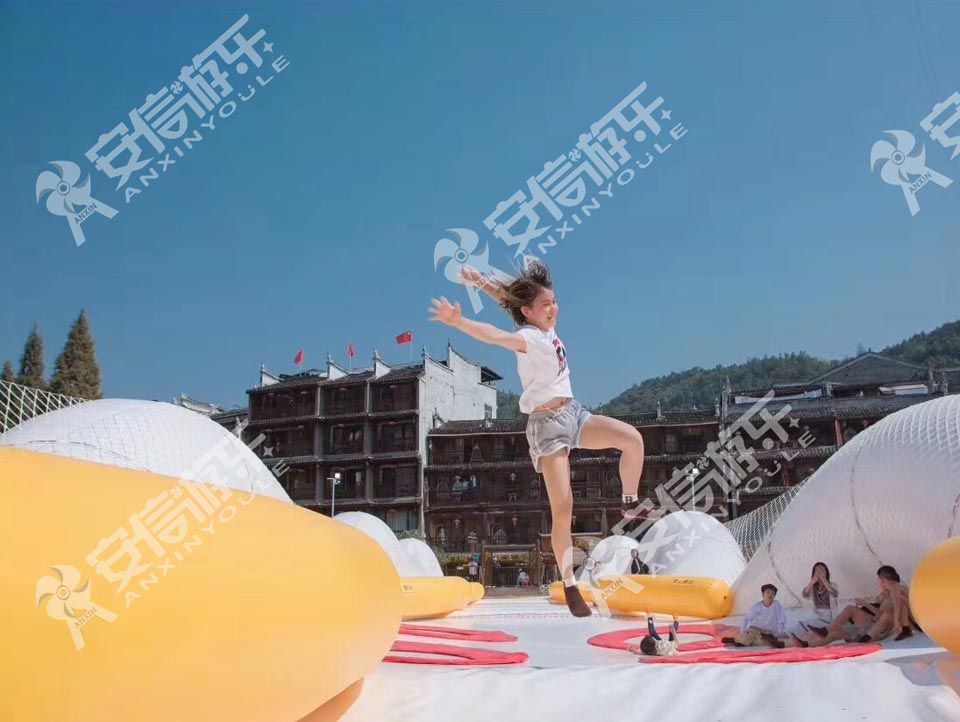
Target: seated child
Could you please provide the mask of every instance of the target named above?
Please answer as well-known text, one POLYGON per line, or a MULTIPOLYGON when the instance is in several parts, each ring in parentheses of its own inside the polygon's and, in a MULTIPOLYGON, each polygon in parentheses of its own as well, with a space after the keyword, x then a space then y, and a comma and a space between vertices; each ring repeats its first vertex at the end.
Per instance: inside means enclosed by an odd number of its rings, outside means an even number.
POLYGON ((649 656, 677 656, 679 645, 677 639, 679 623, 675 614, 673 618, 673 623, 670 629, 668 640, 663 640, 656 630, 652 616, 648 615, 647 619, 648 631, 648 636, 644 637, 639 644, 631 643, 626 644, 628 650, 636 654, 641 654, 649 656))
POLYGON ((807 626, 814 634, 801 641, 803 646, 823 646, 839 640, 864 643, 879 641, 892 634, 898 642, 912 636, 908 587, 902 583, 899 575, 893 567, 885 565, 878 569, 877 574, 880 595, 874 600, 857 599, 854 605, 847 606, 828 627, 807 626), (851 632, 847 627, 848 623, 854 626, 851 632))
POLYGON ((742 624, 740 633, 735 637, 726 637, 721 640, 725 644, 733 644, 739 647, 758 645, 764 643, 776 648, 785 648, 785 643, 778 638, 786 635, 786 616, 781 604, 774 599, 778 591, 777 587, 771 584, 764 584, 761 588, 762 600, 752 605, 745 615, 742 624))

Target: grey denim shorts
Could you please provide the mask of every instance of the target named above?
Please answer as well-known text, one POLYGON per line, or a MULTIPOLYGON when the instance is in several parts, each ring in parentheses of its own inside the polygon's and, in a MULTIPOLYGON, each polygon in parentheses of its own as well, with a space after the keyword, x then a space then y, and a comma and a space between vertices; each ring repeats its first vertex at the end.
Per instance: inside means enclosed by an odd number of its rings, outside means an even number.
POLYGON ((541 458, 555 453, 563 448, 573 449, 578 447, 583 427, 591 415, 576 399, 572 399, 559 410, 534 411, 529 415, 526 430, 530 456, 537 473, 542 473, 541 458))

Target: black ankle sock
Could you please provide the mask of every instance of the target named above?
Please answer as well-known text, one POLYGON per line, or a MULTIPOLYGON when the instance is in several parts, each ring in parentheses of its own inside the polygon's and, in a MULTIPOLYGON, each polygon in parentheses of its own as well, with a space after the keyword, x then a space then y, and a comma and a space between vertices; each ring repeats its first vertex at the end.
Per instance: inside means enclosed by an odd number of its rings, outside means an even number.
POLYGON ((575 586, 564 586, 564 590, 565 600, 568 608, 575 617, 584 617, 591 616, 591 612, 587 604, 580 593, 579 589, 575 586))

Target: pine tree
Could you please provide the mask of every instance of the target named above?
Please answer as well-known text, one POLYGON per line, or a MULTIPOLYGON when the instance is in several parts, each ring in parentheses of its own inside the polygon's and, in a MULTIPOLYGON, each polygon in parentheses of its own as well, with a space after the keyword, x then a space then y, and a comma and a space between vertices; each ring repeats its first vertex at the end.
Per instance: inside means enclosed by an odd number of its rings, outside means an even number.
POLYGON ((56 361, 55 370, 50 387, 53 392, 84 399, 101 399, 101 375, 95 356, 95 348, 85 311, 82 310, 78 318, 71 328, 63 350, 56 361))
POLYGON ((45 390, 47 386, 44 376, 43 343, 43 339, 39 332, 36 322, 27 340, 20 361, 20 371, 16 379, 16 383, 37 389, 45 390))
POLYGON ((8 382, 15 382, 15 374, 13 366, 11 362, 7 361, 4 366, 2 374, 0 374, 0 380, 8 382))

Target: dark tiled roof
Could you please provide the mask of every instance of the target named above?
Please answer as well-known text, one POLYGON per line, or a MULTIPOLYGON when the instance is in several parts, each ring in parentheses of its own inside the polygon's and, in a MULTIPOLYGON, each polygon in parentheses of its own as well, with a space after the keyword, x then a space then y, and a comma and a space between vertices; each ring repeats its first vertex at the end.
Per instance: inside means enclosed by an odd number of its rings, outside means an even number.
POLYGON ((416 449, 410 451, 388 452, 375 454, 372 458, 373 463, 388 461, 410 459, 419 459, 419 453, 416 449))
MULTIPOLYGON (((763 407, 770 413, 774 414, 782 409, 787 403, 791 406, 790 417, 802 419, 831 419, 868 418, 885 416, 901 409, 936 398, 936 395, 905 395, 891 396, 835 398, 829 397, 805 400, 793 400, 786 402, 772 400, 763 407)), ((753 404, 745 403, 729 406, 724 421, 728 425, 750 410, 753 404)), ((756 413, 753 418, 758 420, 756 413)))
MULTIPOLYGON (((524 469, 532 467, 532 462, 527 456, 513 460, 470 463, 434 463, 424 467, 425 471, 455 471, 462 470, 468 473, 479 471, 519 469, 524 469)), ((619 464, 619 455, 615 452, 593 451, 591 456, 582 456, 585 450, 577 450, 569 459, 569 464, 573 468, 595 465, 607 466, 619 464)), ((651 463, 673 463, 684 464, 697 461, 705 455, 701 453, 647 455, 644 462, 651 463)))
POLYGON ((248 414, 248 408, 240 408, 232 410, 220 412, 213 414, 209 417, 212 420, 219 422, 224 420, 241 419, 245 418, 248 414))
POLYGON ((419 409, 415 408, 410 409, 389 411, 382 411, 372 412, 368 415, 372 418, 385 418, 407 416, 419 414, 419 409))
POLYGON ((828 382, 852 385, 863 385, 915 381, 921 382, 927 380, 927 367, 902 361, 878 353, 868 352, 811 380, 811 383, 828 382))
POLYGON ((272 427, 282 427, 291 424, 301 424, 306 421, 317 420, 317 415, 306 415, 290 417, 281 417, 262 419, 249 421, 247 425, 249 428, 272 427))
POLYGON ((819 382, 797 382, 793 383, 773 384, 772 387, 745 389, 738 389, 730 392, 730 397, 743 396, 757 398, 762 398, 772 390, 779 396, 798 394, 817 389, 823 389, 824 384, 819 382))
POLYGON ((424 370, 424 366, 422 362, 420 364, 409 366, 394 368, 384 375, 376 379, 371 379, 371 383, 393 383, 416 379, 422 375, 424 370))
MULTIPOLYGON (((526 417, 519 419, 505 419, 448 421, 430 432, 431 435, 445 436, 468 435, 492 433, 524 433, 526 428, 526 417)), ((632 414, 613 415, 613 417, 637 426, 688 425, 689 424, 718 423, 718 418, 713 410, 696 411, 667 411, 658 419, 656 412, 647 412, 632 414)))
POLYGON ((441 436, 492 433, 525 433, 526 419, 491 419, 489 420, 466 420, 448 421, 430 431, 429 435, 441 436))
POLYGON ((311 375, 307 376, 301 376, 285 379, 275 383, 267 385, 255 387, 247 390, 246 394, 262 393, 266 393, 304 388, 317 387, 327 380, 324 376, 311 375))
POLYGON ((320 463, 320 457, 313 455, 302 455, 304 456, 286 457, 281 456, 273 457, 269 457, 261 459, 265 465, 269 467, 275 465, 280 462, 290 465, 296 465, 316 463, 320 463))
POLYGON ((703 410, 687 411, 679 410, 677 411, 665 411, 658 417, 657 412, 644 412, 629 414, 612 414, 613 417, 622 420, 635 426, 653 426, 699 424, 703 423, 718 422, 715 410, 703 410))
POLYGON ((373 377, 374 371, 369 369, 359 372, 351 373, 339 378, 323 380, 321 384, 324 387, 332 387, 362 383, 373 377))
POLYGON ((323 463, 346 463, 356 461, 362 461, 370 459, 372 455, 365 453, 360 453, 324 455, 321 459, 323 463))
POLYGON ((324 414, 320 417, 328 421, 345 420, 354 418, 367 416, 369 414, 364 410, 360 410, 356 411, 348 412, 337 414, 324 414))
POLYGON ((759 461, 769 461, 774 460, 789 463, 829 458, 839 447, 832 445, 825 446, 810 446, 806 448, 789 448, 754 451, 753 458, 759 461))

